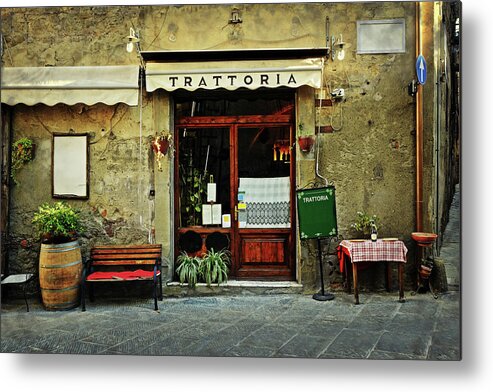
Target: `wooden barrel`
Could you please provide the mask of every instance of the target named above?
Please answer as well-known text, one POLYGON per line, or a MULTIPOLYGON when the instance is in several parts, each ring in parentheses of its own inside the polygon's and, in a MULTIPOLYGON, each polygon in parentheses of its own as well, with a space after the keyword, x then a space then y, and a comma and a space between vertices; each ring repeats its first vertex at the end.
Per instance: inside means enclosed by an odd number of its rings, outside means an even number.
POLYGON ((78 306, 80 302, 80 287, 82 271, 82 260, 80 248, 77 240, 69 243, 57 244, 41 244, 41 248, 39 262, 39 274, 41 294, 44 307, 48 310, 67 310, 78 306))

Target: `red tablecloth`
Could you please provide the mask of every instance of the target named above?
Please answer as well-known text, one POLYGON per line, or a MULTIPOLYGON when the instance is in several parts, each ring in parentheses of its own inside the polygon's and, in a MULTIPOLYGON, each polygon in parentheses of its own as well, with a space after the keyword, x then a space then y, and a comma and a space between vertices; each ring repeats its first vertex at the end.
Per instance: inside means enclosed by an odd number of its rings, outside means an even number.
POLYGON ((352 263, 367 262, 373 262, 390 261, 406 263, 407 259, 406 260, 407 249, 403 242, 399 240, 390 241, 380 240, 373 242, 371 240, 354 242, 349 240, 343 240, 338 247, 338 255, 340 266, 340 271, 344 272, 344 254, 350 257, 352 263))

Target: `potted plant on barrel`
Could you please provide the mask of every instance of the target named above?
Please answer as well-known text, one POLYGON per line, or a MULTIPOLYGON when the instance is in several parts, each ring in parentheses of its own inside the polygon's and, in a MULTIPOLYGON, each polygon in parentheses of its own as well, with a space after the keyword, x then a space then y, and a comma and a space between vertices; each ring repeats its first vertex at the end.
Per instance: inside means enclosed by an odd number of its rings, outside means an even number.
POLYGON ((57 202, 51 205, 47 203, 40 206, 32 221, 41 237, 41 246, 39 260, 39 275, 42 298, 45 308, 49 310, 61 310, 70 309, 79 305, 80 297, 80 283, 82 271, 82 258, 77 236, 83 229, 80 219, 80 212, 63 202, 57 202))
POLYGON ((75 241, 77 237, 78 233, 82 232, 83 228, 80 221, 80 212, 64 202, 56 202, 51 205, 47 203, 40 206, 34 216, 32 222, 37 228, 39 234, 41 235, 42 243, 49 244, 57 244, 75 241))

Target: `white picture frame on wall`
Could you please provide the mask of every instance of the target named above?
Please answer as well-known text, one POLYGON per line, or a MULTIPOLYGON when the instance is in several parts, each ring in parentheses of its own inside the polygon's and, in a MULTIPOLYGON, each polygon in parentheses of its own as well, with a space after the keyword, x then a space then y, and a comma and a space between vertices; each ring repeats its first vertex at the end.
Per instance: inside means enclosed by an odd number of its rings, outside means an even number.
POLYGON ((397 53, 406 53, 406 47, 405 24, 405 19, 399 18, 397 19, 373 20, 363 20, 357 21, 357 54, 374 54, 397 53))
POLYGON ((84 199, 89 198, 89 135, 85 133, 83 134, 77 134, 53 133, 52 152, 52 197, 57 198, 84 199))

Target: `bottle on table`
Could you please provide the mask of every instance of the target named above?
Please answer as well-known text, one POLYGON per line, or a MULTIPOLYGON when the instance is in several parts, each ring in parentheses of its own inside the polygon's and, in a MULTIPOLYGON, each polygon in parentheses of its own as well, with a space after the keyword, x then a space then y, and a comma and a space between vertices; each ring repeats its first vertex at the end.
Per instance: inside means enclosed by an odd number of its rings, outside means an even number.
POLYGON ((371 224, 371 231, 370 235, 371 241, 376 242, 377 240, 378 234, 376 225, 374 221, 372 219, 371 224))

